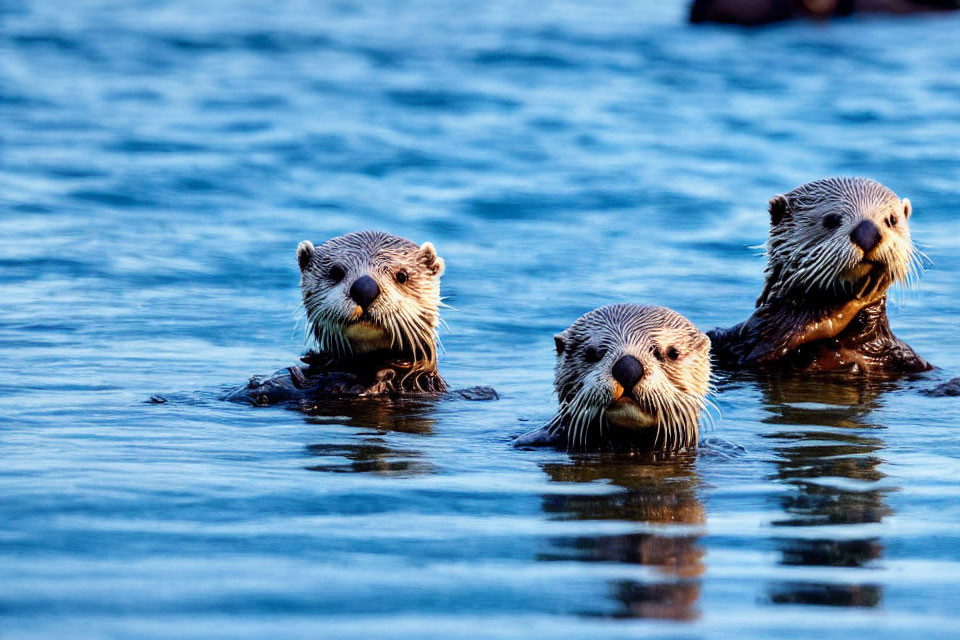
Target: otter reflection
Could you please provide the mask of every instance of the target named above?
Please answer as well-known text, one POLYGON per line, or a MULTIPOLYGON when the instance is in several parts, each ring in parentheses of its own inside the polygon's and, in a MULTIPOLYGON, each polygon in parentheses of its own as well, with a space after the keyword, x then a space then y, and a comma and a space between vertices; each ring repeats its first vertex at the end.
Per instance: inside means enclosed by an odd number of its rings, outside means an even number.
MULTIPOLYGON (((884 500, 891 488, 879 488, 875 484, 887 476, 878 468, 884 461, 879 455, 885 446, 882 438, 862 433, 866 429, 878 430, 883 428, 868 421, 869 412, 881 406, 881 393, 896 386, 896 382, 858 381, 835 381, 783 378, 763 382, 765 400, 772 413, 764 422, 782 426, 781 430, 765 436, 781 442, 775 449, 777 470, 772 477, 797 489, 781 498, 786 517, 771 524, 775 526, 804 527, 821 527, 825 535, 814 538, 775 538, 783 565, 856 568, 868 567, 882 558, 883 544, 875 537, 855 539, 830 539, 828 526, 875 523, 893 513, 884 500)), ((773 584, 769 590, 769 598, 772 603, 875 607, 882 601, 882 587, 865 576, 863 583, 834 583, 794 582, 773 584)))
POLYGON ((429 435, 436 421, 430 417, 436 403, 428 398, 370 398, 325 402, 312 408, 305 420, 310 423, 321 424, 336 424, 377 430, 374 434, 365 434, 359 439, 346 442, 312 444, 306 447, 307 454, 318 458, 317 463, 306 467, 307 470, 340 473, 371 473, 403 476, 427 474, 434 470, 434 465, 422 459, 422 452, 414 449, 400 449, 389 446, 388 441, 381 436, 385 432, 396 432, 429 435))
MULTIPOLYGON (((587 483, 606 480, 625 490, 601 495, 548 494, 543 497, 543 510, 555 519, 572 520, 616 520, 659 525, 703 525, 706 519, 704 508, 697 496, 699 481, 695 468, 695 453, 636 456, 613 455, 578 458, 567 464, 546 464, 541 466, 552 481, 587 483)), ((598 535, 557 538, 550 541, 550 549, 538 555, 541 561, 569 561, 619 563, 649 566, 656 577, 651 580, 614 580, 609 585, 611 596, 617 605, 612 609, 583 611, 583 615, 681 620, 693 620, 699 616, 700 575, 704 572, 703 550, 698 543, 700 536, 685 529, 673 534, 665 527, 663 531, 609 535, 598 535)))

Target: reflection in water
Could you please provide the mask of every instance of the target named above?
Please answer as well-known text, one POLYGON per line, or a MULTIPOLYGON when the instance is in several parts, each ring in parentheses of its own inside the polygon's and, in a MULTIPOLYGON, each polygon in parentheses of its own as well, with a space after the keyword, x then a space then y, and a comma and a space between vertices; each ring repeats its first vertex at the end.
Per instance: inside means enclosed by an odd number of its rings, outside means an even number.
POLYGON ((436 421, 430 416, 436 406, 437 399, 429 396, 419 397, 385 398, 379 397, 327 400, 311 409, 305 420, 310 423, 325 424, 332 422, 353 427, 374 429, 384 431, 420 434, 429 434, 436 421))
MULTIPOLYGON (((766 436, 783 443, 775 449, 777 470, 773 478, 798 490, 781 498, 786 518, 773 522, 774 526, 805 527, 824 527, 879 522, 892 512, 885 502, 885 495, 892 489, 875 486, 886 476, 878 467, 885 461, 878 455, 885 446, 881 438, 862 434, 864 429, 882 429, 866 420, 871 411, 881 406, 880 394, 894 383, 819 381, 785 378, 763 382, 766 405, 774 412, 765 422, 783 426, 783 430, 766 436)), ((775 540, 782 554, 781 564, 791 566, 867 568, 883 555, 883 546, 877 538, 834 539, 824 536, 815 538, 779 538, 775 540)), ((869 581, 858 583, 781 582, 770 586, 769 597, 772 603, 868 607, 877 607, 882 599, 882 587, 869 581)))
POLYGON ((435 468, 429 463, 420 459, 420 451, 395 449, 388 447, 385 440, 378 438, 368 438, 359 443, 325 444, 316 444, 307 446, 307 453, 322 459, 322 463, 306 467, 307 470, 343 473, 376 473, 386 475, 417 475, 429 473, 435 468))
MULTIPOLYGON (((543 511, 557 519, 588 520, 623 520, 661 525, 702 525, 706 522, 704 508, 697 496, 699 482, 695 468, 695 454, 680 454, 671 456, 646 457, 610 455, 575 459, 571 464, 545 464, 542 469, 556 482, 591 482, 606 480, 625 490, 602 495, 546 495, 543 499, 543 511)), ((700 592, 700 575, 704 572, 703 549, 698 545, 699 534, 691 534, 686 528, 673 534, 666 526, 663 531, 614 535, 583 536, 553 539, 550 550, 539 555, 539 560, 620 563, 651 567, 656 577, 648 580, 617 580, 610 583, 611 596, 619 604, 614 611, 585 611, 585 615, 683 620, 694 620, 699 614, 697 603, 700 592)))
POLYGON ((307 423, 328 424, 334 421, 338 424, 378 430, 379 434, 360 437, 359 441, 313 444, 306 447, 307 453, 318 458, 318 463, 306 467, 307 470, 340 473, 371 473, 402 476, 426 474, 434 471, 434 466, 421 458, 422 453, 416 450, 391 448, 380 433, 386 432, 397 432, 427 435, 431 433, 435 420, 429 417, 436 403, 433 398, 404 398, 398 399, 370 398, 326 402, 315 408, 306 419, 307 423))

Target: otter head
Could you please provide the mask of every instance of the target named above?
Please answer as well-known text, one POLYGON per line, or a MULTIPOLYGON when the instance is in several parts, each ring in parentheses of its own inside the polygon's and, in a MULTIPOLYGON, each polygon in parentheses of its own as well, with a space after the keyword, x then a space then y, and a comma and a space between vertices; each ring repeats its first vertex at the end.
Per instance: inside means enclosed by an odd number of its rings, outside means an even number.
POLYGON ((912 210, 908 199, 900 199, 888 188, 872 180, 856 178, 831 178, 808 183, 770 200, 771 228, 766 248, 768 260, 764 290, 757 302, 758 306, 775 299, 812 299, 827 302, 851 300, 870 290, 881 296, 892 283, 905 281, 920 270, 920 258, 910 239, 909 220, 912 210))
POLYGON ((557 360, 554 382, 560 408, 550 427, 556 431, 565 430, 570 448, 582 448, 609 440, 659 449, 674 449, 697 445, 699 433, 699 417, 710 389, 710 340, 683 316, 667 308, 645 305, 617 304, 599 308, 584 315, 555 337, 557 360))
POLYGON ((428 367, 435 367, 437 332, 441 300, 439 286, 444 264, 431 243, 419 245, 399 237, 376 231, 363 231, 336 237, 316 247, 309 241, 302 241, 296 251, 301 274, 301 287, 309 334, 320 351, 342 358, 355 354, 384 352, 393 357, 409 358, 428 367))

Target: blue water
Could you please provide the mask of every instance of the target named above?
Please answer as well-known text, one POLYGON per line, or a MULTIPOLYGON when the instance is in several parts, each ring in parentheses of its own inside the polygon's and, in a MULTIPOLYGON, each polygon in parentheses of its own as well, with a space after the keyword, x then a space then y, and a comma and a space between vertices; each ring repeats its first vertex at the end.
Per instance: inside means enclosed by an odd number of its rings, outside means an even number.
POLYGON ((856 19, 745 30, 684 25, 684 3, 621 1, 197 2, 186 0, 0 2, 0 635, 12 638, 596 638, 956 638, 960 609, 960 401, 923 397, 917 390, 960 373, 960 217, 960 16, 856 19), (918 380, 849 386, 720 379, 718 438, 730 444, 666 461, 513 450, 508 440, 552 415, 553 334, 588 309, 617 300, 668 304, 705 329, 746 318, 760 288, 768 197, 808 180, 838 174, 872 176, 913 201, 912 234, 931 260, 918 289, 901 294, 890 319, 898 334, 942 369, 918 380), (434 242, 447 265, 443 372, 453 386, 494 385, 503 397, 495 403, 450 401, 366 407, 353 416, 314 416, 219 402, 221 390, 295 362, 302 346, 295 247, 365 227, 434 242), (171 402, 146 404, 158 392, 171 402))

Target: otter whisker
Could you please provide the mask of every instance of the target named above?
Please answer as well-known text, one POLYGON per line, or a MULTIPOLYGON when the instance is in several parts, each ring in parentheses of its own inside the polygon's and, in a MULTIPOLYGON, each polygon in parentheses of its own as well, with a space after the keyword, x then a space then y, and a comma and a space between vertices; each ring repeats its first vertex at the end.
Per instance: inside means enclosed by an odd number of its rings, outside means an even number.
POLYGON ((403 348, 405 338, 415 360, 419 360, 417 351, 418 345, 418 340, 416 339, 414 331, 410 329, 409 321, 406 310, 400 308, 392 319, 396 331, 400 340, 400 346, 403 348))
POLYGON ((577 441, 583 439, 583 433, 590 418, 590 414, 588 410, 589 404, 588 399, 590 394, 588 389, 582 387, 574 397, 568 407, 568 414, 571 418, 568 433, 568 445, 571 449, 577 441))
MULTIPOLYGON (((438 326, 444 331, 449 332, 450 328, 447 322, 442 318, 438 318, 438 326)), ((444 306, 448 306, 446 305, 441 305, 444 306)))
POLYGON ((571 449, 578 436, 580 422, 583 416, 582 405, 583 397, 579 394, 573 399, 573 406, 571 409, 571 428, 568 433, 568 445, 571 449))
POLYGON ((386 320, 386 325, 391 338, 390 349, 402 352, 403 348, 403 334, 399 329, 396 319, 392 316, 388 316, 386 320))
POLYGON ((588 409, 584 411, 579 429, 580 433, 580 443, 581 449, 587 449, 587 440, 591 425, 593 425, 597 411, 597 407, 588 407, 588 409))
POLYGON ((426 335, 434 337, 436 333, 432 327, 428 327, 424 321, 404 309, 398 313, 398 317, 401 327, 401 331, 406 335, 415 359, 434 363, 436 359, 433 341, 429 341, 422 337, 426 335))

